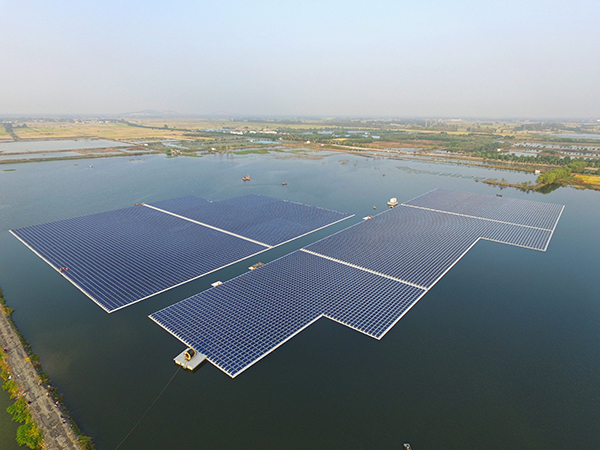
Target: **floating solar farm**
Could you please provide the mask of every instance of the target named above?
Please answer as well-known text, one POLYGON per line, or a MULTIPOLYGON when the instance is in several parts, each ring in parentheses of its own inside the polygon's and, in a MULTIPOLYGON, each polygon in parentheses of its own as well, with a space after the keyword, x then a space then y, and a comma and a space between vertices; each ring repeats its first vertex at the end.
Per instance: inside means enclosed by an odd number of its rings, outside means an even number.
POLYGON ((185 197, 147 204, 34 226, 11 230, 14 235, 101 307, 109 313, 225 267, 304 235, 346 219, 353 215, 259 195, 249 195, 220 201, 212 201, 196 197, 185 197))
MULTIPOLYGON (((562 205, 444 190, 434 190, 247 273, 152 314, 151 319, 233 378, 320 318, 326 317, 379 340, 481 239, 542 251, 546 250, 563 210, 562 205)), ((349 218, 349 214, 258 195, 251 195, 219 201, 189 196, 13 230, 14 235, 106 311, 112 312, 317 230, 349 218)))
POLYGON ((499 197, 442 190, 435 190, 274 261, 257 270, 245 274, 152 314, 150 318, 187 345, 206 355, 208 360, 233 378, 320 318, 326 317, 380 340, 401 318, 421 298, 481 239, 542 251, 546 250, 564 207, 560 205, 499 197))

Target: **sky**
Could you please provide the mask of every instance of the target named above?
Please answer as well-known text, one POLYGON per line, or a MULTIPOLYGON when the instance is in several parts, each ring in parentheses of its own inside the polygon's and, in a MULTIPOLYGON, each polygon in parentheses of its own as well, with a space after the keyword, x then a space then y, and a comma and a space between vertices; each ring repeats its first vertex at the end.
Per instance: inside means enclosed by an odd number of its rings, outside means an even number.
POLYGON ((0 0, 0 115, 23 114, 119 114, 143 110, 173 111, 192 115, 334 116, 484 118, 600 118, 600 0, 493 1, 480 0, 312 1, 194 1, 190 0, 154 1, 0 0))

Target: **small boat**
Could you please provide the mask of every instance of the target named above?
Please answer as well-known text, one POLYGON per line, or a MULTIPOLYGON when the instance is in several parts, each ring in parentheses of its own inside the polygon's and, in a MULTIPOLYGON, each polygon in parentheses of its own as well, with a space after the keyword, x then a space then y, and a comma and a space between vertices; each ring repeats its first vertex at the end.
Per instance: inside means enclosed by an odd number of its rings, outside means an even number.
POLYGON ((282 185, 285 186, 287 185, 287 182, 282 182, 282 185))
POLYGON ((241 178, 243 179, 241 180, 245 181, 249 181, 251 180, 250 176, 245 176, 241 178))
POLYGON ((410 444, 408 443, 404 443, 404 446, 405 450, 412 450, 412 448, 410 444))
POLYGON ((393 208, 398 205, 398 201, 397 198, 391 198, 387 203, 387 205, 390 207, 388 208, 393 208))
POLYGON ((502 195, 500 194, 496 194, 497 197, 502 197, 502 195))

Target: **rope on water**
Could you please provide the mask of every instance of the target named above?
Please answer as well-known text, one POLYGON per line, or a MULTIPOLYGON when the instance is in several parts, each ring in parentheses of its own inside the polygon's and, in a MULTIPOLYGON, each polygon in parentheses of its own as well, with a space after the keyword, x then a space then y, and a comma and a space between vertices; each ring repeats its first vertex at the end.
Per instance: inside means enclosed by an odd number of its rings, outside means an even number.
POLYGON ((181 368, 182 367, 178 367, 176 371, 160 393, 140 418, 138 421, 129 432, 117 446, 115 449, 116 450, 120 447, 140 423, 162 395, 171 383, 181 368))

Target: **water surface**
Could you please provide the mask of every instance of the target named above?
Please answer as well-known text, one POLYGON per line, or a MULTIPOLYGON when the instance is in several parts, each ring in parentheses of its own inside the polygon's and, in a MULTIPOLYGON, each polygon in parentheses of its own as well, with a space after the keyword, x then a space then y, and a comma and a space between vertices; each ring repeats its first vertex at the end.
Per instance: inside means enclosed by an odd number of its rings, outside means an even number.
MULTIPOLYGON (((600 307, 598 302, 600 193, 563 188, 546 195, 504 189, 503 196, 567 204, 547 253, 485 241, 479 242, 380 342, 325 318, 318 321, 233 380, 209 363, 195 373, 179 372, 155 406, 120 449, 210 448, 229 449, 396 449, 408 440, 416 450, 565 448, 600 449, 597 420, 600 415, 600 307)), ((143 159, 110 158, 93 160, 94 170, 65 161, 9 165, 15 172, 0 172, 0 284, 10 305, 16 309, 15 320, 33 347, 84 431, 94 437, 99 449, 114 449, 177 371, 171 359, 184 349, 182 344, 147 318, 150 313, 247 271, 248 266, 260 260, 265 263, 386 208, 389 197, 404 201, 438 187, 493 195, 501 191, 474 179, 507 177, 524 182, 529 175, 450 164, 336 154, 317 159, 232 154, 192 158, 151 155, 143 159), (355 218, 108 315, 8 233, 8 229, 186 195, 196 195, 217 200, 252 192, 357 214, 355 218), (250 174, 253 181, 244 183, 240 177, 250 174)))
POLYGON ((4 142, 0 142, 0 153, 11 153, 34 152, 51 151, 72 150, 119 147, 124 147, 131 146, 131 144, 103 139, 83 140, 74 140, 64 139, 66 140, 28 141, 4 142))

